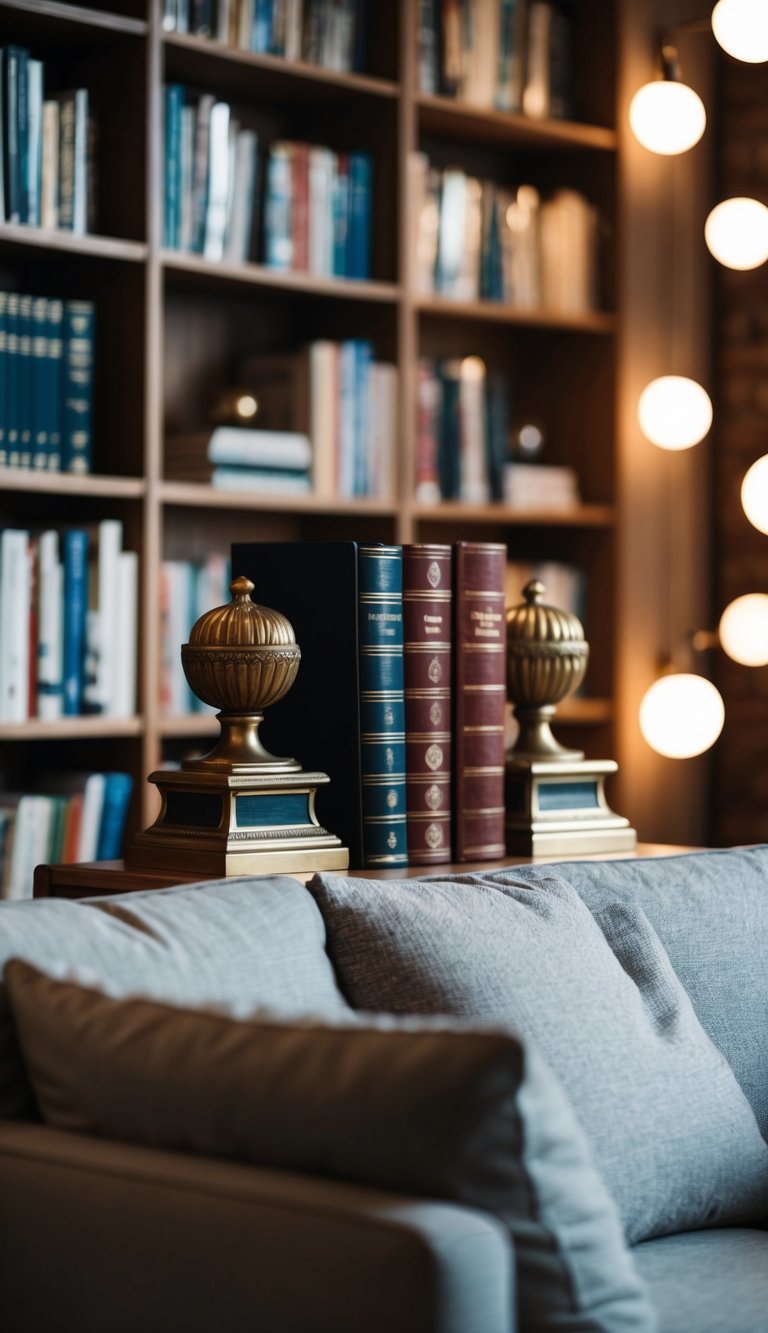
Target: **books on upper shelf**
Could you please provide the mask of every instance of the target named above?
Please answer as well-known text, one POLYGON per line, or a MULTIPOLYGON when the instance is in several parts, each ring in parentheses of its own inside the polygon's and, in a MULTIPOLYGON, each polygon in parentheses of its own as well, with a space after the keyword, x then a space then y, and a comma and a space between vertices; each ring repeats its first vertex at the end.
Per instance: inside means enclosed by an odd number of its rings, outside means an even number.
POLYGON ((164 717, 181 716, 194 712, 210 713, 214 710, 197 698, 188 685, 181 663, 181 645, 188 642, 191 628, 202 614, 229 601, 230 576, 228 559, 222 554, 213 551, 202 561, 167 559, 162 562, 160 571, 161 603, 161 645, 160 706, 164 717))
POLYGON ((420 92, 453 97, 479 106, 540 117, 567 118, 572 114, 572 6, 569 0, 419 0, 418 75, 420 92))
POLYGON ((571 314, 583 314, 600 308, 597 274, 598 217, 596 208, 577 190, 562 188, 544 200, 531 184, 509 189, 468 175, 460 168, 432 168, 425 153, 413 154, 408 170, 413 184, 414 215, 412 220, 415 263, 414 284, 421 295, 435 294, 470 303, 479 299, 498 301, 519 309, 541 309, 571 314))
POLYGON ((106 519, 89 529, 45 530, 38 533, 9 527, 0 532, 0 643, 0 722, 18 723, 37 717, 50 721, 62 717, 96 713, 108 717, 131 717, 136 711, 138 596, 138 554, 122 549, 122 522, 106 519))
POLYGON ((65 864, 116 859, 120 857, 133 784, 130 774, 118 771, 85 775, 62 775, 57 781, 49 780, 54 791, 48 794, 26 793, 22 794, 0 793, 0 897, 7 899, 32 898, 34 868, 40 864, 65 864))
POLYGON ((0 48, 0 147, 2 151, 2 169, 0 173, 0 221, 49 228, 60 228, 80 235, 93 230, 95 209, 94 162, 95 124, 91 114, 88 88, 78 88, 45 96, 45 65, 26 48, 10 44, 0 48))
POLYGON ((92 457, 92 410, 94 370, 94 305, 92 301, 50 299, 0 290, 0 466, 83 474, 90 472, 92 457))
POLYGON ((369 3, 373 0, 163 0, 163 27, 165 31, 175 31, 215 40, 245 51, 276 56, 292 61, 302 60, 341 72, 358 71, 364 68, 369 3))
POLYGON ((218 426, 210 435, 203 433, 191 436, 169 437, 166 443, 166 466, 169 477, 206 483, 220 489, 255 489, 267 494, 298 494, 311 492, 312 447, 308 435, 291 431, 253 429, 237 426, 218 426))
POLYGON ((327 148, 300 142, 281 141, 271 144, 266 169, 264 212, 264 261, 269 267, 282 271, 305 271, 320 276, 364 280, 370 278, 373 170, 371 155, 364 152, 337 153, 327 148))
POLYGON ((417 501, 427 504, 449 499, 478 504, 503 500, 509 429, 509 393, 504 377, 489 371, 480 357, 467 357, 462 359, 434 360, 424 358, 419 362, 417 385, 417 428, 415 494, 417 501))

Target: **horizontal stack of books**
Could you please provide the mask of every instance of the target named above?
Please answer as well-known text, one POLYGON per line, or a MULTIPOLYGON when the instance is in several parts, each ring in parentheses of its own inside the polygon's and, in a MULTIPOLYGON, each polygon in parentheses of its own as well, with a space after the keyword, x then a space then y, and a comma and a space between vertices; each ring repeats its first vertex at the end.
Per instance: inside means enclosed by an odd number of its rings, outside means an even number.
POLYGON ((572 114, 571 83, 572 0, 419 0, 418 67, 421 92, 451 96, 481 106, 541 117, 566 118, 572 114))
POLYGON ((219 426, 209 435, 170 437, 166 445, 166 462, 169 475, 177 479, 204 482, 220 489, 236 489, 245 488, 268 494, 298 494, 311 492, 312 445, 308 436, 299 432, 219 426))
POLYGON ((303 60, 342 72, 362 70, 364 64, 369 0, 164 0, 163 29, 213 39, 246 51, 277 56, 294 61, 303 60))
POLYGON ((545 201, 531 184, 508 190, 473 177, 458 168, 433 169, 424 153, 412 158, 416 266, 415 281, 418 290, 469 302, 481 299, 500 301, 521 309, 542 309, 578 314, 599 308, 597 272, 598 218, 596 209, 578 190, 562 189, 545 201))
POLYGON ((45 69, 42 61, 32 57, 28 49, 10 44, 0 49, 0 135, 2 151, 2 169, 0 173, 0 221, 64 229, 81 235, 94 229, 94 123, 90 113, 88 88, 80 88, 45 98, 45 69))
POLYGON ((229 585, 230 581, 229 562, 225 555, 213 552, 202 562, 166 559, 161 564, 161 658, 160 703, 164 716, 181 716, 194 712, 210 713, 214 711, 195 696, 186 681, 181 662, 181 645, 188 642, 191 628, 202 614, 230 600, 229 585))
POLYGON ((337 153, 327 148, 300 142, 281 141, 272 144, 267 165, 264 229, 264 260, 270 267, 284 271, 306 271, 322 276, 364 280, 370 277, 372 198, 372 161, 369 154, 362 152, 337 153))
POLYGON ((32 896, 34 868, 38 865, 112 860, 120 857, 133 782, 126 772, 99 772, 80 776, 73 774, 62 775, 57 794, 1 794, 0 799, 0 898, 19 899, 32 896))
POLYGON ((106 518, 90 529, 46 530, 38 534, 22 529, 3 529, 0 536, 0 722, 19 723, 37 717, 48 720, 84 714, 99 714, 109 717, 131 717, 136 711, 138 555, 122 549, 122 522, 106 518))
POLYGON ((92 457, 92 412, 94 348, 94 304, 89 301, 51 299, 1 291, 0 296, 0 466, 80 473, 90 472, 92 457))

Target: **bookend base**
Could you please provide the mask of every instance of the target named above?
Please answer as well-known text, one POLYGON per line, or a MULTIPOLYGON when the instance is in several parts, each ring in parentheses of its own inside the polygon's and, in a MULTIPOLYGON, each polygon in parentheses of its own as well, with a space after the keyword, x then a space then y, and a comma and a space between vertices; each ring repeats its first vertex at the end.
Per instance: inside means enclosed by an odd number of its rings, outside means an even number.
POLYGON ((551 856, 632 851, 638 839, 628 820, 612 811, 605 797, 605 780, 619 768, 614 760, 581 760, 569 761, 526 759, 509 751, 505 763, 505 841, 508 854, 532 856, 551 856))

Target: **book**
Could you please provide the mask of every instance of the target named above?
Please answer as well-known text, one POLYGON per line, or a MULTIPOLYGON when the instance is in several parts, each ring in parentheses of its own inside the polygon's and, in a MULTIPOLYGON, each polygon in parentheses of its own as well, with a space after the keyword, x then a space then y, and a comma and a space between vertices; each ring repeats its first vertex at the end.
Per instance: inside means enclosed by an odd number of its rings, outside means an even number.
POLYGON ((454 547, 453 591, 454 697, 453 732, 453 859, 458 862, 491 860, 505 855, 504 752, 506 695, 506 657, 505 576, 508 550, 504 544, 460 541, 454 547))
POLYGON ((451 861, 451 747, 452 547, 445 544, 410 544, 403 546, 403 607, 407 830, 408 859, 410 864, 437 864, 451 861))
POLYGON ((406 812, 405 741, 403 651, 402 548, 395 546, 361 544, 358 549, 358 623, 360 670, 360 726, 364 864, 370 867, 408 864, 406 812))
POLYGON ((98 842, 105 796, 106 781, 104 773, 91 773, 84 783, 82 806, 80 817, 75 862, 91 862, 97 859, 98 842))
POLYGON ((4 896, 12 900, 32 899, 33 894, 33 879, 35 866, 49 861, 49 845, 53 812, 53 803, 47 796, 23 794, 18 801, 7 883, 4 886, 4 896))
POLYGON ((67 716, 80 715, 84 682, 84 659, 86 616, 88 597, 88 533, 84 530, 73 529, 65 532, 63 536, 64 585, 62 670, 63 714, 67 716))
POLYGON ((166 248, 179 249, 181 235, 182 168, 181 161, 182 118, 184 103, 184 90, 179 84, 166 85, 164 93, 165 131, 165 174, 163 244, 166 248))
POLYGON ((351 867, 364 866, 363 840, 360 702, 360 672, 358 646, 358 550, 356 541, 326 542, 270 542, 236 543, 232 546, 231 567, 233 576, 246 575, 254 584, 253 600, 283 613, 292 625, 302 656, 297 678, 287 695, 267 710, 261 732, 265 745, 274 754, 295 757, 306 770, 326 772, 331 782, 317 791, 317 810, 319 822, 349 847, 351 867))
POLYGON ((27 530, 7 528, 0 533, 0 646, 0 721, 13 723, 26 721, 28 714, 30 585, 29 546, 30 535, 27 530))
POLYGON ((580 498, 577 473, 571 466, 539 464, 523 462, 507 462, 504 467, 504 500, 513 509, 551 509, 568 510, 579 504, 580 498))
POLYGON ((53 229, 59 226, 59 144, 60 132, 59 115, 60 111, 58 102, 53 98, 44 102, 42 127, 41 208, 40 225, 44 228, 53 229))
POLYGON ((82 474, 90 472, 92 457, 92 416, 94 357, 94 329, 95 313, 93 301, 66 300, 63 304, 62 389, 62 470, 82 474))
POLYGON ((130 774, 122 772, 108 772, 104 776, 103 802, 98 834, 95 860, 100 861, 118 859, 121 854, 123 837, 133 783, 130 774))
POLYGON ((63 566, 60 556, 59 532, 50 528, 40 535, 38 546, 38 595, 37 684, 36 713, 41 719, 54 720, 63 714, 63 622, 64 580, 63 566))
POLYGON ((137 708, 138 623, 138 587, 139 569, 138 554, 133 551, 120 551, 117 562, 115 646, 114 651, 114 674, 110 713, 116 717, 133 717, 137 708))
POLYGON ((76 234, 86 234, 88 221, 89 95, 86 87, 59 94, 57 99, 59 103, 59 226, 76 234))
POLYGON ((19 133, 19 68, 22 57, 22 49, 14 45, 3 47, 2 56, 3 84, 3 115, 4 141, 2 146, 3 160, 5 220, 11 223, 22 222, 21 171, 19 133))
POLYGON ((210 116, 208 154, 208 176, 202 251, 206 259, 218 261, 223 259, 227 224, 227 207, 229 196, 229 170, 230 164, 229 141, 229 127, 230 109, 227 103, 216 101, 211 109, 210 116))

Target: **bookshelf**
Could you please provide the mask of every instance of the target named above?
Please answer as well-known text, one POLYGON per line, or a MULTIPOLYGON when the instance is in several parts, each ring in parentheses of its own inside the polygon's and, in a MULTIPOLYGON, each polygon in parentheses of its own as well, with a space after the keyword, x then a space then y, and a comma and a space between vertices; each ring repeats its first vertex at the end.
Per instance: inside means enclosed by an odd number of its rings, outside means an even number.
POLYGON ((135 719, 86 717, 0 726, 0 785, 16 790, 47 768, 127 767, 136 780, 129 827, 144 826, 155 814, 146 773, 203 745, 217 726, 209 716, 164 717, 160 705, 160 561, 199 558, 236 540, 353 538, 384 542, 447 541, 475 536, 508 542, 511 557, 568 560, 583 568, 590 588, 586 628, 592 651, 586 697, 570 701, 558 717, 570 740, 593 754, 616 754, 617 572, 621 534, 616 433, 619 344, 619 136, 617 128, 619 17, 598 0, 578 5, 574 58, 578 120, 541 120, 483 109, 417 90, 417 0, 372 5, 366 72, 351 74, 236 49, 208 39, 163 30, 161 0, 6 0, 0 8, 0 43, 20 42, 51 63, 58 86, 86 82, 99 123, 98 234, 83 236, 0 223, 0 288, 90 299, 98 304, 93 473, 82 477, 5 469, 0 475, 0 526, 85 525, 107 516, 123 519, 126 544, 140 556, 139 709, 135 719), (275 272, 262 263, 227 264, 163 248, 163 86, 170 81, 211 92, 235 105, 262 142, 304 136, 340 151, 350 143, 371 153, 376 166, 370 281, 275 272), (170 425, 198 430, 237 353, 289 347, 318 338, 371 338, 378 355, 396 364, 400 383, 395 495, 388 499, 255 496, 166 478, 163 439, 170 425), (601 210, 601 309, 582 314, 517 309, 485 300, 459 302, 418 292, 414 280, 408 159, 416 150, 498 181, 531 180, 545 191, 561 183, 585 191, 601 210), (566 512, 515 512, 498 503, 425 505, 414 500, 417 359, 482 355, 490 366, 513 367, 513 384, 526 385, 528 411, 545 410, 553 448, 546 461, 570 463, 580 472, 584 503, 566 512))

